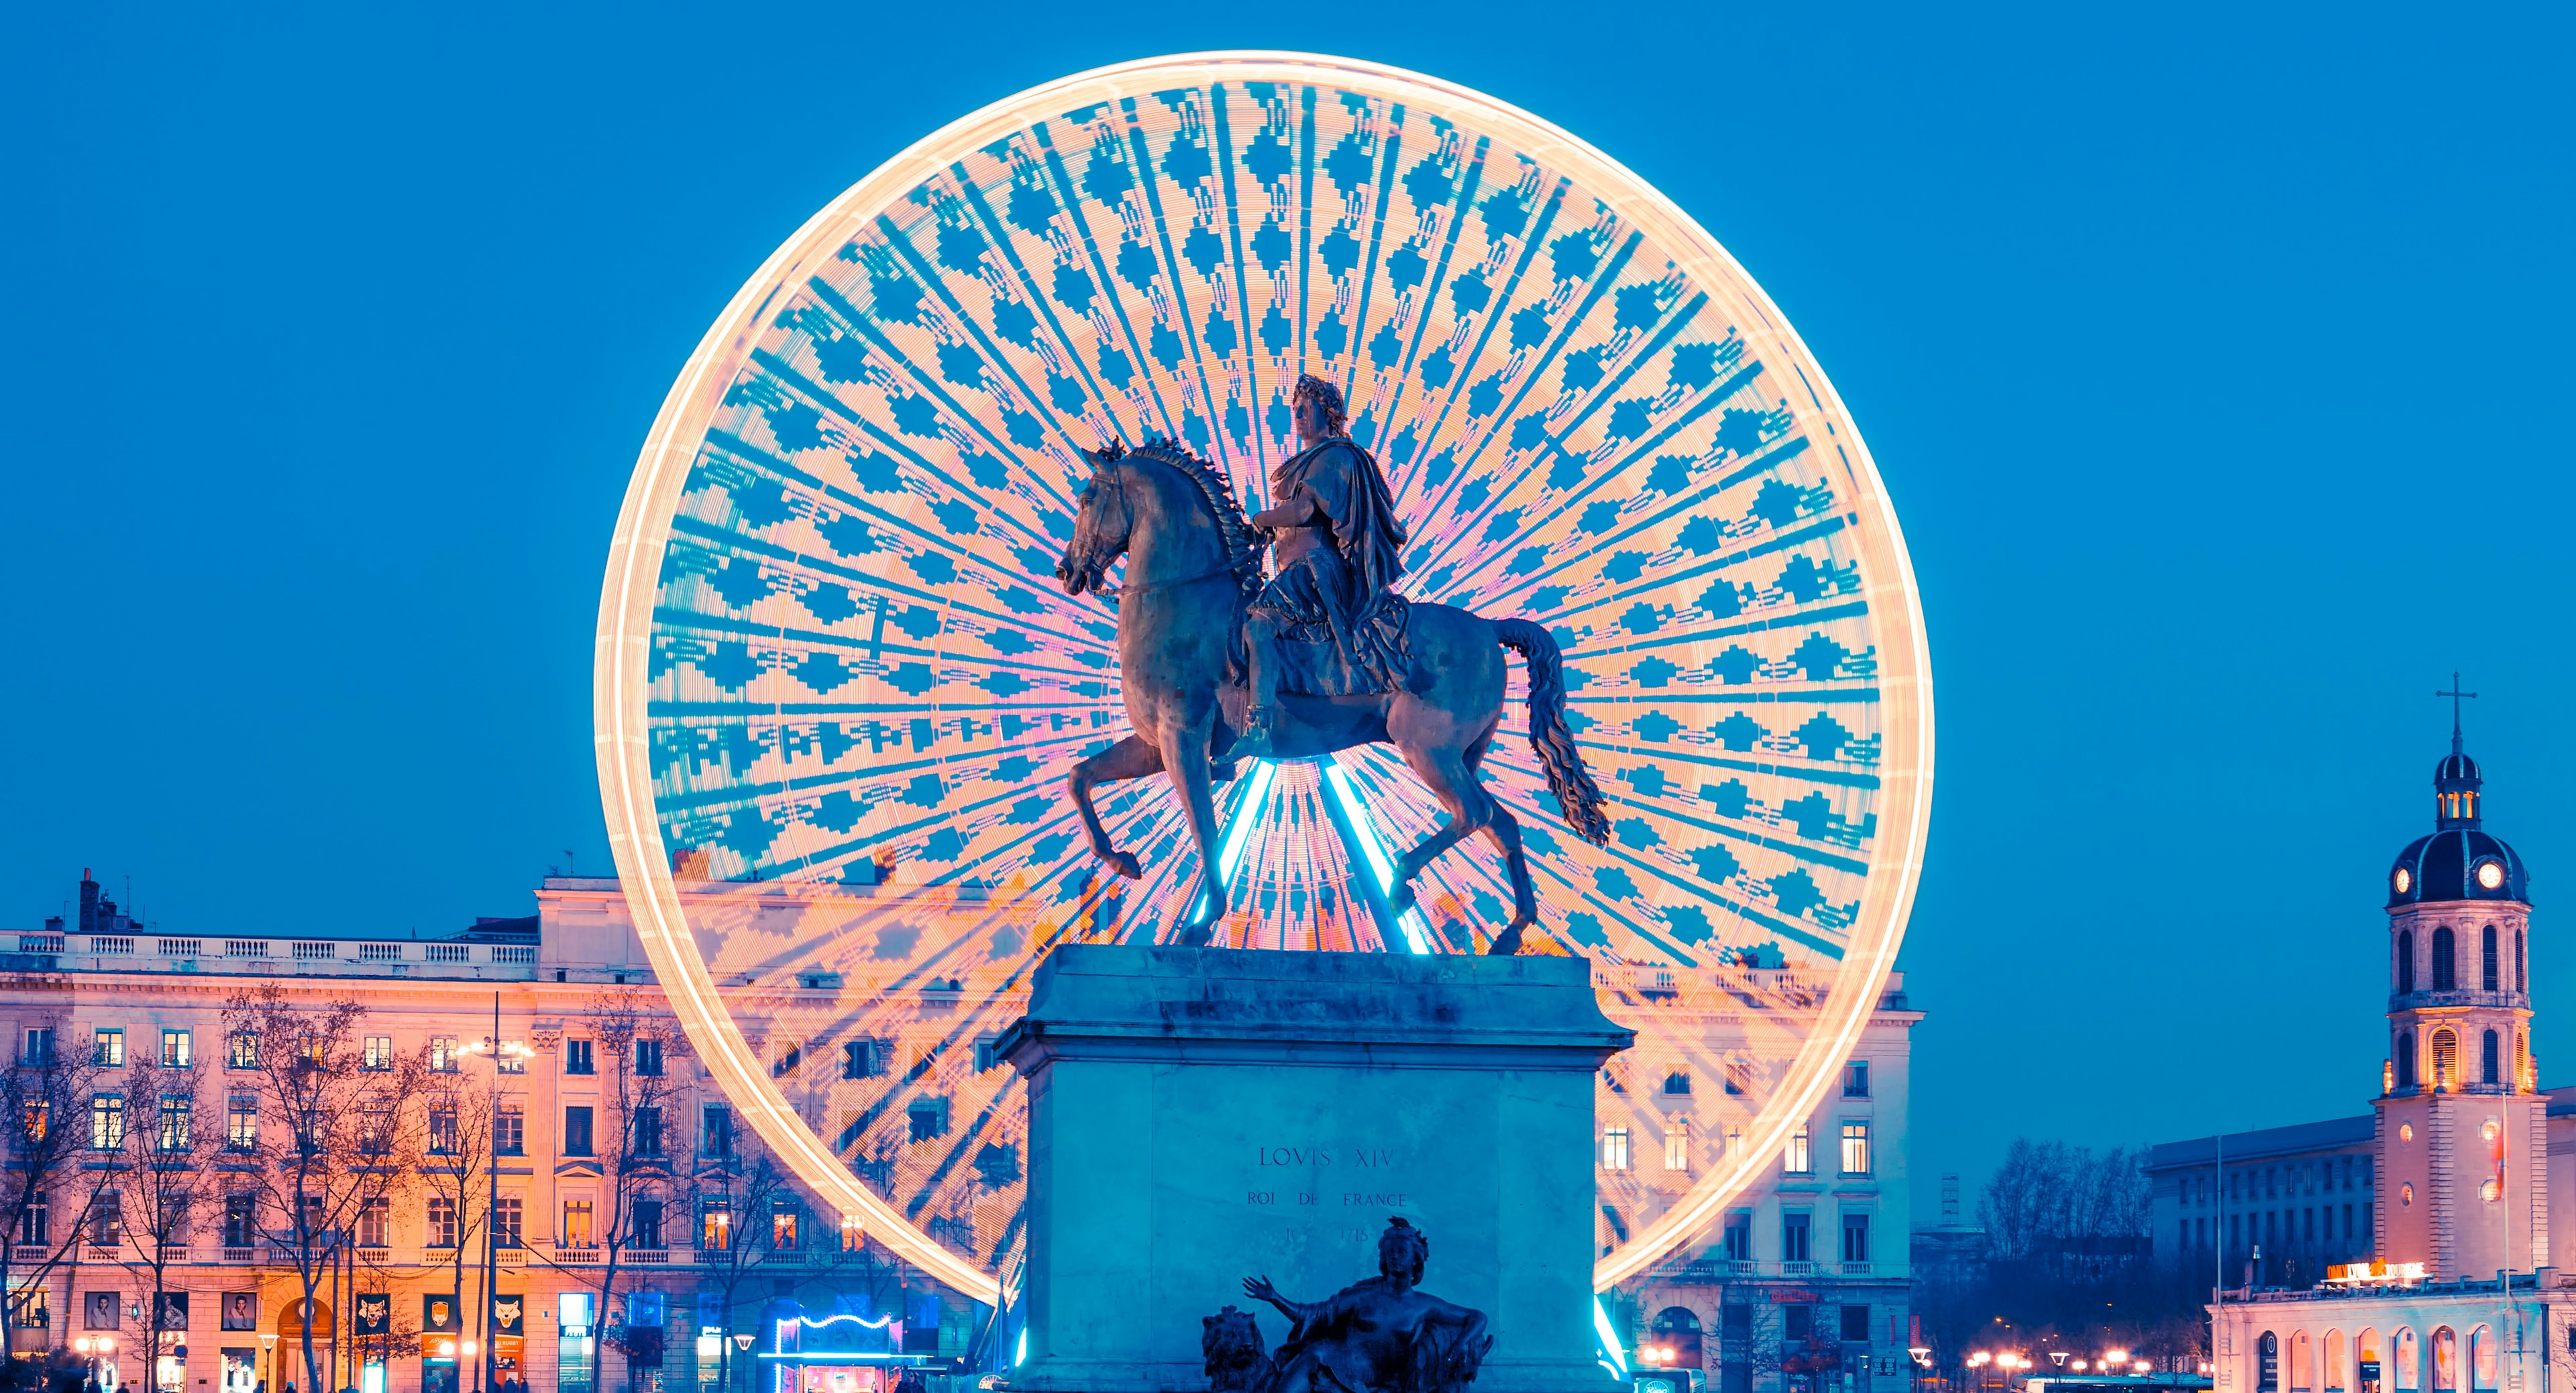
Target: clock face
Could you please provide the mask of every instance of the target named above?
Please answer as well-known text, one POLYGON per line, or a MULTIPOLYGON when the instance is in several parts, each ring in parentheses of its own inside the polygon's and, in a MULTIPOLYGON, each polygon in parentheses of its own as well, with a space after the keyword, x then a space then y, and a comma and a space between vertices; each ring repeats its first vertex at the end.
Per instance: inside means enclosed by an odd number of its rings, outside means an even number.
POLYGON ((2411 1124, 2401 1124, 2400 1137, 2401 1142, 2412 1142, 2412 1131, 2411 1124))
POLYGON ((2393 879, 2393 884, 2395 892, 2402 895, 2408 893, 2412 887, 2412 875, 2409 869, 2401 867, 2394 872, 2393 879))
POLYGON ((2481 888, 2491 891, 2500 889, 2505 881, 2505 871, 2500 862, 2488 861, 2478 867, 2476 873, 2477 882, 2481 888))

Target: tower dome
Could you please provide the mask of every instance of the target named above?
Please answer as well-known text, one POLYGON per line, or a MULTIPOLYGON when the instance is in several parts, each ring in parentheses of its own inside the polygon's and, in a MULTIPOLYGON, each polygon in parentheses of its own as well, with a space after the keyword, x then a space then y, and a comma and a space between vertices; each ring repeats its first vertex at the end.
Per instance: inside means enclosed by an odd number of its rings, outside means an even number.
POLYGON ((2476 900, 2528 902, 2526 867, 2510 845, 2482 830, 2483 779, 2479 764, 2464 751, 2455 702, 2455 720, 2450 753, 2438 762, 2434 775, 2436 831, 2407 845, 2389 872, 2389 906, 2476 900))

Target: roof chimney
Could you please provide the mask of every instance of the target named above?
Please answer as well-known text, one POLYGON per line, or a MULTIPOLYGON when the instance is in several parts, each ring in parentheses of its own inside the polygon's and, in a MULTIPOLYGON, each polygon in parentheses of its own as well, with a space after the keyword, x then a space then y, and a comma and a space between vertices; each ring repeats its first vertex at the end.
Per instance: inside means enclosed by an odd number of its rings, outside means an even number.
POLYGON ((97 932, 98 908, 101 886, 93 879, 89 868, 84 868, 83 877, 80 887, 79 933, 88 934, 97 932))

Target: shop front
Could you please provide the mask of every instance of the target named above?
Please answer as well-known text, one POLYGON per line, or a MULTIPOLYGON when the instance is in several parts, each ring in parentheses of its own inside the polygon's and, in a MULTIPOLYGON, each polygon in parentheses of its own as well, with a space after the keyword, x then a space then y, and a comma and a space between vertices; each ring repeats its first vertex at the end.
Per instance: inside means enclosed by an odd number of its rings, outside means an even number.
POLYGON ((422 1352, 421 1393, 458 1393, 460 1358, 470 1356, 470 1343, 464 1339, 461 1309, 454 1294, 424 1294, 423 1301, 421 1348, 422 1352))
POLYGON ((928 1356, 901 1353, 903 1323, 890 1316, 868 1318, 844 1312, 816 1319, 795 1311, 767 1318, 766 1347, 760 1357, 768 1376, 760 1393, 891 1393, 905 1368, 930 1363, 928 1356))

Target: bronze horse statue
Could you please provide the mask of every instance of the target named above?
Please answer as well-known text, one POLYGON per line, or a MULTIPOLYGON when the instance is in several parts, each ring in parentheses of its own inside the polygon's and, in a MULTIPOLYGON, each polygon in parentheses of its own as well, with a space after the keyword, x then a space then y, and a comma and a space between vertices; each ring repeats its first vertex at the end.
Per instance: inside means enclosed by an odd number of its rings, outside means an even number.
MULTIPOLYGON (((1228 755, 1245 722, 1243 630, 1248 602, 1261 584, 1260 542, 1222 476, 1175 441, 1154 441, 1130 451, 1113 445, 1081 453, 1095 472, 1082 492, 1073 536, 1055 573, 1067 595, 1111 594, 1101 576, 1118 557, 1126 556, 1125 584, 1117 590, 1119 668, 1132 734, 1076 765, 1067 782, 1093 852, 1124 878, 1142 876, 1136 856, 1113 845, 1093 805, 1093 788, 1164 773, 1180 796, 1198 846, 1206 918, 1184 928, 1178 942, 1203 946, 1228 908, 1226 888, 1215 872, 1219 842, 1211 780, 1234 775, 1228 755)), ((1477 771, 1500 726, 1505 690, 1504 647, 1521 654, 1529 672, 1530 741, 1570 828, 1596 845, 1608 835, 1608 821, 1566 721, 1558 645, 1542 626, 1522 618, 1489 620, 1457 607, 1415 601, 1408 606, 1412 678, 1406 690, 1332 698, 1282 693, 1284 716, 1273 745, 1280 758, 1319 756, 1371 742, 1389 742, 1450 814, 1446 825, 1400 858, 1391 895, 1399 914, 1413 903, 1411 879, 1462 838, 1481 832, 1505 858, 1515 914, 1487 951, 1510 955, 1536 917, 1536 900, 1516 820, 1480 783, 1477 771)))

